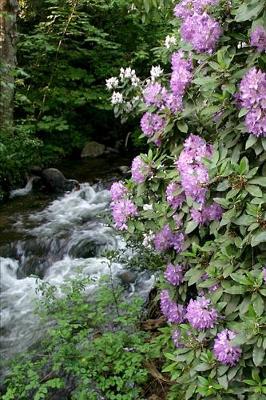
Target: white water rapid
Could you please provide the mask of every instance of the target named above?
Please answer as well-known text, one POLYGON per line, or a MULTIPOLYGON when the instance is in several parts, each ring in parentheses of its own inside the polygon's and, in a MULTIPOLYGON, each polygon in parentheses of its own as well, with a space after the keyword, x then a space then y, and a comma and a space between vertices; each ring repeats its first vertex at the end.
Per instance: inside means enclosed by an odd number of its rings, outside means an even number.
MULTIPOLYGON (((66 280, 80 273, 91 278, 92 282, 87 288, 87 292, 92 295, 101 276, 110 274, 110 267, 103 254, 107 250, 123 249, 130 256, 130 252, 115 231, 106 224, 104 216, 109 213, 110 194, 108 190, 97 190, 86 183, 81 185, 80 189, 66 194, 62 197, 54 201, 43 210, 37 213, 19 216, 15 225, 15 229, 24 234, 23 238, 8 244, 8 254, 0 254, 1 288, 0 300, 1 304, 1 357, 8 358, 21 351, 25 350, 39 338, 38 319, 33 311, 39 295, 36 290, 40 281, 49 283, 58 287, 66 280)), ((154 278, 146 273, 139 273, 134 284, 128 288, 129 292, 133 290, 143 296, 148 294, 154 283, 154 278)), ((114 278, 125 268, 122 264, 114 263, 111 268, 114 278)))

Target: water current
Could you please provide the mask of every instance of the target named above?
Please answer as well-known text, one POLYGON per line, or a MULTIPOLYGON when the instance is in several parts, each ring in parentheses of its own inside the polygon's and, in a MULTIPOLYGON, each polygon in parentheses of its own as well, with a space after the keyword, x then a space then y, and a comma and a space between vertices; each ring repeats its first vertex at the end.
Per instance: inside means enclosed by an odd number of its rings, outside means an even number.
MULTIPOLYGON (((123 240, 106 222, 106 217, 109 213, 110 201, 109 191, 97 185, 92 186, 88 183, 82 183, 79 190, 68 193, 47 203, 33 211, 17 212, 11 223, 12 234, 10 238, 3 233, 0 242, 0 267, 1 279, 0 283, 1 291, 0 297, 1 305, 1 355, 4 359, 8 359, 18 352, 25 350, 41 336, 38 327, 38 318, 34 312, 36 301, 40 295, 36 289, 40 282, 46 282, 59 287, 62 283, 78 274, 91 277, 91 283, 86 290, 92 293, 97 287, 100 277, 111 273, 104 253, 108 250, 114 250, 121 249, 130 254, 131 250, 127 249, 123 240)), ((128 286, 128 296, 133 291, 143 296, 148 294, 153 284, 153 277, 145 273, 139 273, 135 282, 128 286)), ((111 267, 114 278, 125 270, 125 266, 115 262, 111 267)), ((4 222, 2 216, 2 223, 10 223, 7 218, 4 222)))

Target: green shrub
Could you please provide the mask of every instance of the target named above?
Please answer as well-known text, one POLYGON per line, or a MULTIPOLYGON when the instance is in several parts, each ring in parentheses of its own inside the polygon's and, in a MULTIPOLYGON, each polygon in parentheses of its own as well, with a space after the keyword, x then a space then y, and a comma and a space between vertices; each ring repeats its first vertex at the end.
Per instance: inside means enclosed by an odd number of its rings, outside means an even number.
POLYGON ((124 299, 121 289, 111 289, 109 284, 102 284, 101 288, 88 296, 85 292, 87 280, 77 278, 61 287, 62 295, 59 299, 53 286, 42 284, 40 290, 43 296, 38 306, 38 312, 41 318, 41 326, 45 333, 43 338, 40 342, 33 346, 33 350, 19 357, 13 361, 10 372, 6 380, 6 390, 1 399, 5 400, 18 399, 22 400, 35 399, 49 399, 53 394, 63 399, 91 400, 103 398, 118 400, 141 399, 141 387, 147 380, 147 372, 144 367, 145 355, 148 351, 147 336, 144 332, 137 330, 137 322, 139 318, 142 305, 142 300, 135 298, 129 302, 124 299))

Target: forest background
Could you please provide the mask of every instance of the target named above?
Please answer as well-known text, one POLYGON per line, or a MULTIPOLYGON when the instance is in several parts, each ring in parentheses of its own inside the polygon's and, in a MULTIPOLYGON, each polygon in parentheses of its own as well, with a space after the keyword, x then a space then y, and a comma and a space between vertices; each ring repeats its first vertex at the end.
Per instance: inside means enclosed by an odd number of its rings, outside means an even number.
POLYGON ((171 0, 154 0, 129 2, 124 0, 21 0, 6 0, 1 2, 1 48, 0 69, 1 73, 0 122, 0 198, 12 187, 21 184, 28 169, 34 165, 51 166, 63 158, 72 158, 77 156, 84 145, 90 138, 110 146, 124 150, 124 142, 128 132, 132 132, 133 144, 138 144, 139 129, 138 122, 131 119, 124 127, 114 118, 105 85, 105 78, 116 74, 122 65, 130 64, 138 70, 139 75, 146 75, 151 66, 152 61, 151 51, 164 37, 172 10, 171 0))

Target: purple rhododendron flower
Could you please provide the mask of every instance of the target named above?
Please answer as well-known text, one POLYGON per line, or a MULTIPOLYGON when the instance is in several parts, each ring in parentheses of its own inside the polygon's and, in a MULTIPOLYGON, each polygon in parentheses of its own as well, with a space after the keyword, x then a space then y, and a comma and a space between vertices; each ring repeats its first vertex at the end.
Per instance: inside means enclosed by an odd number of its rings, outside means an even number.
POLYGON ((166 92, 164 95, 163 100, 164 101, 162 109, 167 108, 173 113, 175 113, 182 110, 182 97, 181 97, 178 95, 174 95, 174 94, 170 92, 166 92))
POLYGON ((152 83, 147 86, 144 90, 143 95, 145 103, 145 104, 149 106, 154 105, 158 107, 161 107, 163 103, 163 99, 166 93, 167 93, 166 89, 162 87, 160 83, 156 82, 157 83, 152 83))
POLYGON ((170 248, 171 248, 173 234, 168 224, 164 226, 161 231, 160 231, 155 234, 154 243, 154 244, 156 251, 161 252, 168 250, 170 248))
POLYGON ((168 203, 172 208, 176 209, 182 206, 182 205, 185 200, 185 194, 183 193, 178 193, 177 195, 177 192, 179 192, 181 188, 179 184, 175 182, 172 182, 167 186, 166 191, 166 199, 168 203))
POLYGON ((179 286, 183 281, 184 274, 183 273, 183 269, 181 265, 178 265, 168 264, 166 270, 164 274, 165 279, 171 284, 175 286, 179 286))
POLYGON ((127 229, 127 222, 129 218, 129 217, 133 217, 137 215, 137 209, 135 205, 132 201, 123 199, 116 202, 112 203, 111 208, 112 206, 112 212, 113 218, 115 222, 115 227, 120 230, 124 230, 127 229))
POLYGON ((161 252, 163 252, 172 248, 178 253, 182 251, 184 242, 184 235, 182 232, 174 233, 172 231, 168 224, 162 228, 162 230, 156 233, 154 239, 154 244, 156 251, 161 252))
POLYGON ((260 70, 254 67, 247 72, 242 79, 240 83, 239 92, 239 96, 241 103, 242 107, 249 109, 249 110, 254 107, 258 107, 262 106, 265 110, 266 104, 266 74, 260 70))
POLYGON ((245 108, 249 110, 245 117, 245 123, 248 131, 258 137, 266 137, 266 74, 260 70, 254 67, 248 71, 246 75, 241 79, 239 90, 239 98, 240 104, 245 108))
POLYGON ((147 112, 142 116, 141 121, 141 127, 142 131, 147 137, 151 137, 156 133, 160 131, 164 128, 165 124, 165 119, 158 115, 158 114, 147 112))
POLYGON ((111 187, 110 190, 112 201, 117 201, 122 199, 123 198, 124 198, 128 191, 126 187, 124 186, 123 182, 119 181, 118 182, 114 182, 111 187))
POLYGON ((218 22, 211 18, 207 13, 199 14, 194 14, 187 17, 182 24, 180 31, 182 39, 187 42, 191 44, 194 49, 199 53, 205 52, 206 53, 211 53, 214 51, 218 41, 222 33, 222 30, 218 22))
POLYGON ((172 55, 172 71, 170 83, 171 88, 173 95, 179 97, 181 101, 185 91, 192 79, 192 63, 190 60, 186 60, 182 51, 178 51, 172 55))
POLYGON ((219 3, 219 0, 183 0, 177 4, 174 9, 174 15, 178 18, 185 19, 190 16, 195 12, 199 13, 203 12, 206 7, 210 5, 215 5, 219 3))
POLYGON ((240 347, 234 346, 229 342, 236 337, 236 334, 232 331, 226 329, 217 335, 217 336, 214 342, 214 354, 217 360, 221 362, 222 364, 231 366, 232 367, 236 365, 240 358, 242 352, 240 347))
POLYGON ((171 299, 169 293, 167 290, 163 290, 160 295, 160 305, 162 314, 165 316, 168 322, 178 324, 182 323, 184 321, 185 311, 184 307, 181 305, 175 304, 177 303, 172 300, 171 299))
POLYGON ((171 246, 177 253, 180 253, 183 249, 185 236, 184 235, 182 232, 179 232, 172 235, 171 246))
POLYGON ((186 318, 194 329, 203 330, 209 328, 213 328, 217 321, 218 316, 217 312, 211 305, 211 301, 203 296, 204 297, 199 297, 195 300, 191 299, 187 307, 186 318))
POLYGON ((143 161, 141 157, 139 156, 138 156, 133 159, 131 170, 132 174, 132 180, 137 183, 142 183, 145 181, 147 177, 151 175, 151 167, 143 161))
POLYGON ((265 52, 266 50, 266 30, 261 26, 257 26, 251 34, 251 46, 256 47, 259 52, 265 52))
POLYGON ((190 213, 193 220, 199 224, 205 224, 215 220, 219 221, 222 217, 223 210, 222 210, 221 206, 216 203, 212 203, 214 204, 207 206, 203 205, 199 210, 195 209, 191 209, 190 213))
POLYGON ((180 348, 183 347, 181 343, 180 344, 181 333, 180 331, 176 329, 172 334, 172 339, 174 344, 176 348, 180 348))
POLYGON ((184 144, 184 148, 180 155, 176 165, 179 171, 181 178, 181 185, 184 191, 186 196, 190 196, 194 200, 201 204, 204 204, 207 191, 207 187, 209 182, 209 177, 208 170, 202 162, 203 157, 207 158, 211 157, 213 152, 212 147, 208 145, 204 139, 198 136, 191 134, 186 140, 184 144))
POLYGON ((245 117, 245 123, 248 131, 258 137, 266 137, 266 106, 264 109, 260 107, 256 108, 254 108, 247 113, 245 117))

